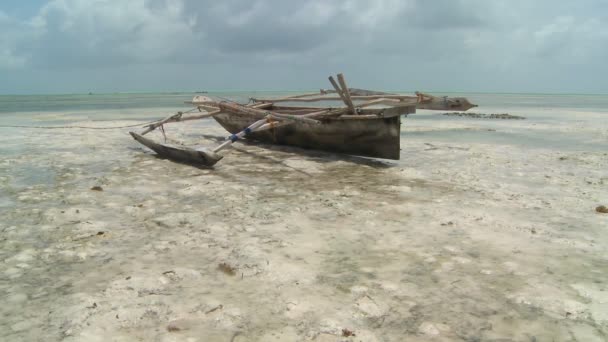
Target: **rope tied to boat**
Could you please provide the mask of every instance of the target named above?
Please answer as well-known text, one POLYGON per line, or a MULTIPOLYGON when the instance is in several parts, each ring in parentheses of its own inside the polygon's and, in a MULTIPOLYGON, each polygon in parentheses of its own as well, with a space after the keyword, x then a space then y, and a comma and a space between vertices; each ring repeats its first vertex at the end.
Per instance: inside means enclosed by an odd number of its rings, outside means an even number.
POLYGON ((164 139, 165 144, 167 140, 167 139, 164 126, 162 123, 159 127, 164 139))
POLYGON ((269 115, 266 116, 266 121, 270 126, 270 128, 269 129, 272 135, 274 141, 276 144, 276 125, 278 121, 275 120, 269 115))
POLYGON ((139 127, 144 126, 142 127, 147 127, 147 125, 152 124, 158 121, 157 120, 129 125, 106 127, 79 126, 74 125, 66 126, 39 126, 17 125, 0 125, 0 128, 20 128, 41 129, 81 129, 102 130, 117 129, 126 128, 139 127))
MULTIPOLYGON (((18 128, 41 129, 82 129, 101 130, 120 129, 124 128, 141 127, 151 127, 163 120, 159 119, 154 120, 145 122, 127 125, 104 127, 82 126, 76 125, 54 126, 40 126, 18 125, 0 125, 0 128, 18 128)), ((192 112, 198 109, 194 108, 183 113, 180 111, 171 117, 173 119, 176 121, 181 121, 183 114, 192 112)))

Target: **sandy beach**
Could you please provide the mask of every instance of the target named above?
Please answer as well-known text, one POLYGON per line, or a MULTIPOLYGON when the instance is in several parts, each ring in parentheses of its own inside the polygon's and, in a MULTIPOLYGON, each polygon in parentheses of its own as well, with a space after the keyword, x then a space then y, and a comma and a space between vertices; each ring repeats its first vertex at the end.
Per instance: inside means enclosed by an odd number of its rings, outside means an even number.
MULTIPOLYGON (((522 115, 525 121, 446 116, 426 111, 403 119, 400 161, 375 160, 285 147, 246 143, 236 144, 213 169, 199 169, 162 160, 130 138, 127 130, 66 130, 1 129, 1 151, 0 170, 0 296, 0 335, 3 341, 543 341, 606 341, 608 337, 608 215, 596 212, 596 206, 608 205, 608 113, 578 108, 483 108, 479 112, 522 115)), ((26 124, 65 123, 105 127, 134 124, 144 118, 109 109, 98 122, 92 111, 4 114, 26 124)), ((185 144, 214 146, 227 136, 217 124, 208 121, 167 126, 168 137, 185 144)), ((146 111, 146 117, 160 117, 162 110, 146 111)), ((149 136, 162 140, 157 131, 149 136)))

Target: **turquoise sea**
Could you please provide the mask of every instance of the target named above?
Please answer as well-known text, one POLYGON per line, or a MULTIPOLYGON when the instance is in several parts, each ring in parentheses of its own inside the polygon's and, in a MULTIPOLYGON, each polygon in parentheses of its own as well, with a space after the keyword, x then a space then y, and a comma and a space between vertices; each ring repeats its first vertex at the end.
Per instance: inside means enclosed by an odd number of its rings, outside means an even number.
MULTIPOLYGON (((0 95, 0 113, 68 111, 113 110, 156 108, 173 108, 186 107, 183 102, 191 99, 196 93, 178 92, 174 93, 127 93, 105 94, 27 95, 0 95)), ((608 112, 608 95, 560 94, 507 94, 471 93, 431 93, 440 96, 466 96, 481 106, 479 110, 500 107, 504 108, 533 109, 553 108, 608 112)), ((242 102, 251 97, 268 97, 302 93, 300 92, 266 92, 245 91, 241 92, 210 92, 205 95, 223 97, 242 102)))

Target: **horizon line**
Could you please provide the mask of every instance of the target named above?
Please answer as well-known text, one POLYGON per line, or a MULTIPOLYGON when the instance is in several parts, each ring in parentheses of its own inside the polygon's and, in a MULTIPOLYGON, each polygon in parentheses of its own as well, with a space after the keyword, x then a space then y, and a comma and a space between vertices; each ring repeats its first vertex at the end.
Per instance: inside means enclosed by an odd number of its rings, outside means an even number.
MULTIPOLYGON (((90 92, 44 93, 0 93, 0 96, 60 96, 81 95, 85 96, 108 95, 131 95, 135 94, 148 95, 163 95, 202 94, 225 93, 245 93, 249 92, 280 93, 306 93, 315 92, 312 90, 260 90, 244 89, 242 90, 220 90, 198 91, 188 91, 184 90, 176 91, 138 91, 94 92, 90 92)), ((452 94, 474 94, 497 95, 549 95, 572 96, 582 95, 591 96, 608 96, 608 92, 604 93, 596 92, 591 93, 573 92, 520 92, 506 91, 502 92, 488 91, 457 91, 435 90, 422 90, 421 92, 452 94)), ((401 94, 404 93, 414 93, 421 90, 412 91, 400 90, 381 90, 383 91, 401 94)))

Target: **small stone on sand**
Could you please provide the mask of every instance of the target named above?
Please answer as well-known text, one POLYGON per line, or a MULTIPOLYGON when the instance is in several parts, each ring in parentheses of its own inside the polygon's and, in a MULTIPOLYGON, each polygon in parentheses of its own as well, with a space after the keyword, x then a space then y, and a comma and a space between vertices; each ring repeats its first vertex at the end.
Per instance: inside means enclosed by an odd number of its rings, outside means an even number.
POLYGON ((170 332, 176 332, 181 330, 178 326, 173 324, 169 324, 167 327, 167 331, 170 332))
POLYGON ((233 276, 236 274, 236 268, 231 265, 227 263, 223 262, 218 265, 218 269, 224 273, 228 275, 233 276))
POLYGON ((607 207, 603 205, 602 206, 598 206, 596 209, 596 212, 600 213, 604 213, 604 214, 608 213, 608 207, 607 207))
POLYGON ((350 330, 346 329, 342 329, 342 336, 345 337, 349 337, 354 336, 352 337, 356 336, 354 332, 350 330))

